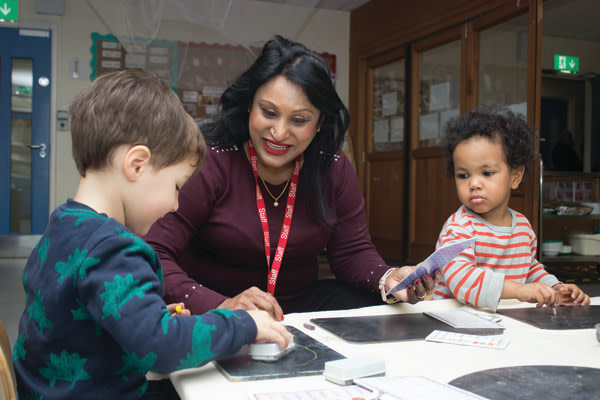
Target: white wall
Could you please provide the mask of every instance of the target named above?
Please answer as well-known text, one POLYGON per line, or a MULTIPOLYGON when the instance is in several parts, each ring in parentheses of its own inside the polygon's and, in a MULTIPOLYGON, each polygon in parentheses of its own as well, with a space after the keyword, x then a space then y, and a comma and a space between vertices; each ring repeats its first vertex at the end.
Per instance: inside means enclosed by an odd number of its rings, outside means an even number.
MULTIPOLYGON (((89 4, 82 0, 65 0, 65 11, 63 16, 35 13, 35 0, 19 0, 19 23, 0 23, 4 27, 14 27, 36 25, 42 27, 49 24, 53 29, 56 47, 53 51, 56 72, 51 81, 55 89, 54 110, 67 110, 72 99, 77 92, 88 84, 90 80, 78 80, 69 78, 69 60, 77 58, 83 62, 89 63, 91 56, 90 48, 92 44, 90 34, 94 32, 104 35, 111 32, 89 4)), ((315 9, 300 31, 297 40, 317 52, 327 52, 336 55, 337 76, 336 87, 342 100, 347 104, 348 100, 349 54, 349 34, 350 12, 315 9)), ((51 154, 51 184, 50 211, 69 197, 73 197, 76 191, 79 177, 72 159, 70 133, 66 131, 57 131, 52 123, 51 142, 55 144, 51 154)), ((198 28, 193 40, 198 42, 229 44, 218 32, 198 28)), ((259 10, 253 14, 257 27, 268 22, 270 17, 268 3, 255 3, 259 10)), ((260 44, 272 35, 258 30, 248 39, 260 44)), ((187 31, 184 38, 176 37, 157 37, 157 39, 180 40, 187 40, 187 31)), ((114 18, 119 18, 119 14, 115 11, 114 18)), ((109 26, 111 21, 105 21, 109 26)))
POLYGON ((543 36, 542 45, 542 69, 554 70, 554 55, 558 54, 579 57, 580 65, 580 70, 578 74, 594 73, 599 74, 600 70, 598 70, 600 63, 600 43, 597 42, 550 36, 543 36))

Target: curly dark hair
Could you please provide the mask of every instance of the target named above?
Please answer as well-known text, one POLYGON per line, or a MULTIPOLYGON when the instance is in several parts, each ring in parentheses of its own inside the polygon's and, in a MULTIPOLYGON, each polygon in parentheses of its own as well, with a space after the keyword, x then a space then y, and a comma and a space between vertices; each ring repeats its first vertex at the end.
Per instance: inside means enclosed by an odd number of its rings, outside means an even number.
POLYGON ((533 148, 532 141, 533 133, 531 128, 521 114, 517 114, 506 108, 479 107, 471 110, 464 114, 449 120, 444 129, 444 144, 446 160, 446 166, 445 171, 448 176, 454 176, 453 153, 458 144, 474 137, 482 137, 502 145, 503 153, 506 162, 512 168, 523 166, 527 169, 533 157, 533 148))
POLYGON ((260 54, 251 66, 236 79, 222 94, 217 115, 213 118, 198 122, 208 144, 214 146, 223 146, 240 145, 249 139, 249 117, 248 110, 258 89, 275 77, 282 76, 301 87, 309 100, 321 113, 322 123, 320 129, 304 153, 304 162, 299 186, 304 188, 299 194, 309 199, 314 209, 309 209, 314 219, 325 227, 331 227, 335 222, 334 214, 325 201, 330 188, 330 180, 332 163, 343 144, 345 134, 349 126, 350 118, 349 111, 339 97, 333 85, 329 70, 320 56, 303 45, 277 35, 265 43, 260 54))

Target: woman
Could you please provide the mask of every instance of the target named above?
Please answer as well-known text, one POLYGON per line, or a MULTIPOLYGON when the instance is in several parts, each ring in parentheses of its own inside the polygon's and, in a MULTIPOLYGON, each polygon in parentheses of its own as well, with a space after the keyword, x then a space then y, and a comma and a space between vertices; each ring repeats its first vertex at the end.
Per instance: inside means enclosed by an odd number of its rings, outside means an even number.
POLYGON ((159 254, 164 269, 165 297, 168 302, 184 302, 192 313, 201 313, 213 308, 267 309, 278 320, 283 320, 283 312, 297 312, 330 309, 346 309, 402 300, 414 304, 434 289, 434 279, 427 275, 391 299, 385 299, 385 293, 412 271, 413 267, 389 268, 375 249, 367 230, 363 199, 354 170, 341 149, 349 121, 349 113, 333 87, 328 70, 320 57, 300 44, 276 36, 265 44, 258 58, 222 95, 218 115, 201 124, 209 148, 206 164, 180 191, 179 211, 167 215, 156 223, 145 238, 159 254), (337 279, 319 281, 317 255, 326 249, 331 268, 337 279))

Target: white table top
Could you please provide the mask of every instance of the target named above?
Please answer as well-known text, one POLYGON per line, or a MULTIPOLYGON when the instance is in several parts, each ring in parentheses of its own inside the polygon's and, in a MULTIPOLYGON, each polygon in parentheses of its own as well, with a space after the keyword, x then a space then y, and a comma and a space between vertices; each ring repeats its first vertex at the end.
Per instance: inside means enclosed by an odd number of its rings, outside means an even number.
MULTIPOLYGON (((504 316, 501 323, 506 329, 503 336, 511 339, 508 347, 502 350, 429 342, 424 340, 367 344, 351 344, 317 326, 311 331, 302 325, 314 318, 412 313, 467 307, 455 300, 423 301, 415 305, 405 304, 386 305, 350 310, 291 314, 285 315, 284 324, 293 326, 347 357, 369 355, 386 360, 386 376, 421 375, 444 383, 476 371, 502 367, 526 365, 564 365, 600 368, 600 347, 594 329, 564 330, 544 330, 504 316)), ((175 372, 169 376, 182 399, 217 399, 222 400, 247 399, 249 395, 256 393, 302 391, 313 389, 324 389, 336 386, 321 375, 239 382, 231 382, 220 373, 213 364, 209 363, 203 367, 175 372)), ((530 304, 502 300, 498 309, 534 306, 530 304)), ((600 297, 594 297, 591 305, 600 305, 600 297)))

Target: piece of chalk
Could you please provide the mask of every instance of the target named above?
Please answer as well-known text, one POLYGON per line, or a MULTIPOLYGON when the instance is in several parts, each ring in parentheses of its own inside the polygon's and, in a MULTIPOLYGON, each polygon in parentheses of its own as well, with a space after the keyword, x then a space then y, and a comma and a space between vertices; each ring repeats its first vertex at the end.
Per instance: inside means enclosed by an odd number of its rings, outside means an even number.
POLYGON ((177 314, 181 314, 182 308, 180 305, 177 305, 176 308, 176 312, 177 314))
POLYGON ((307 329, 311 330, 315 330, 315 326, 309 323, 304 323, 303 326, 307 329))

